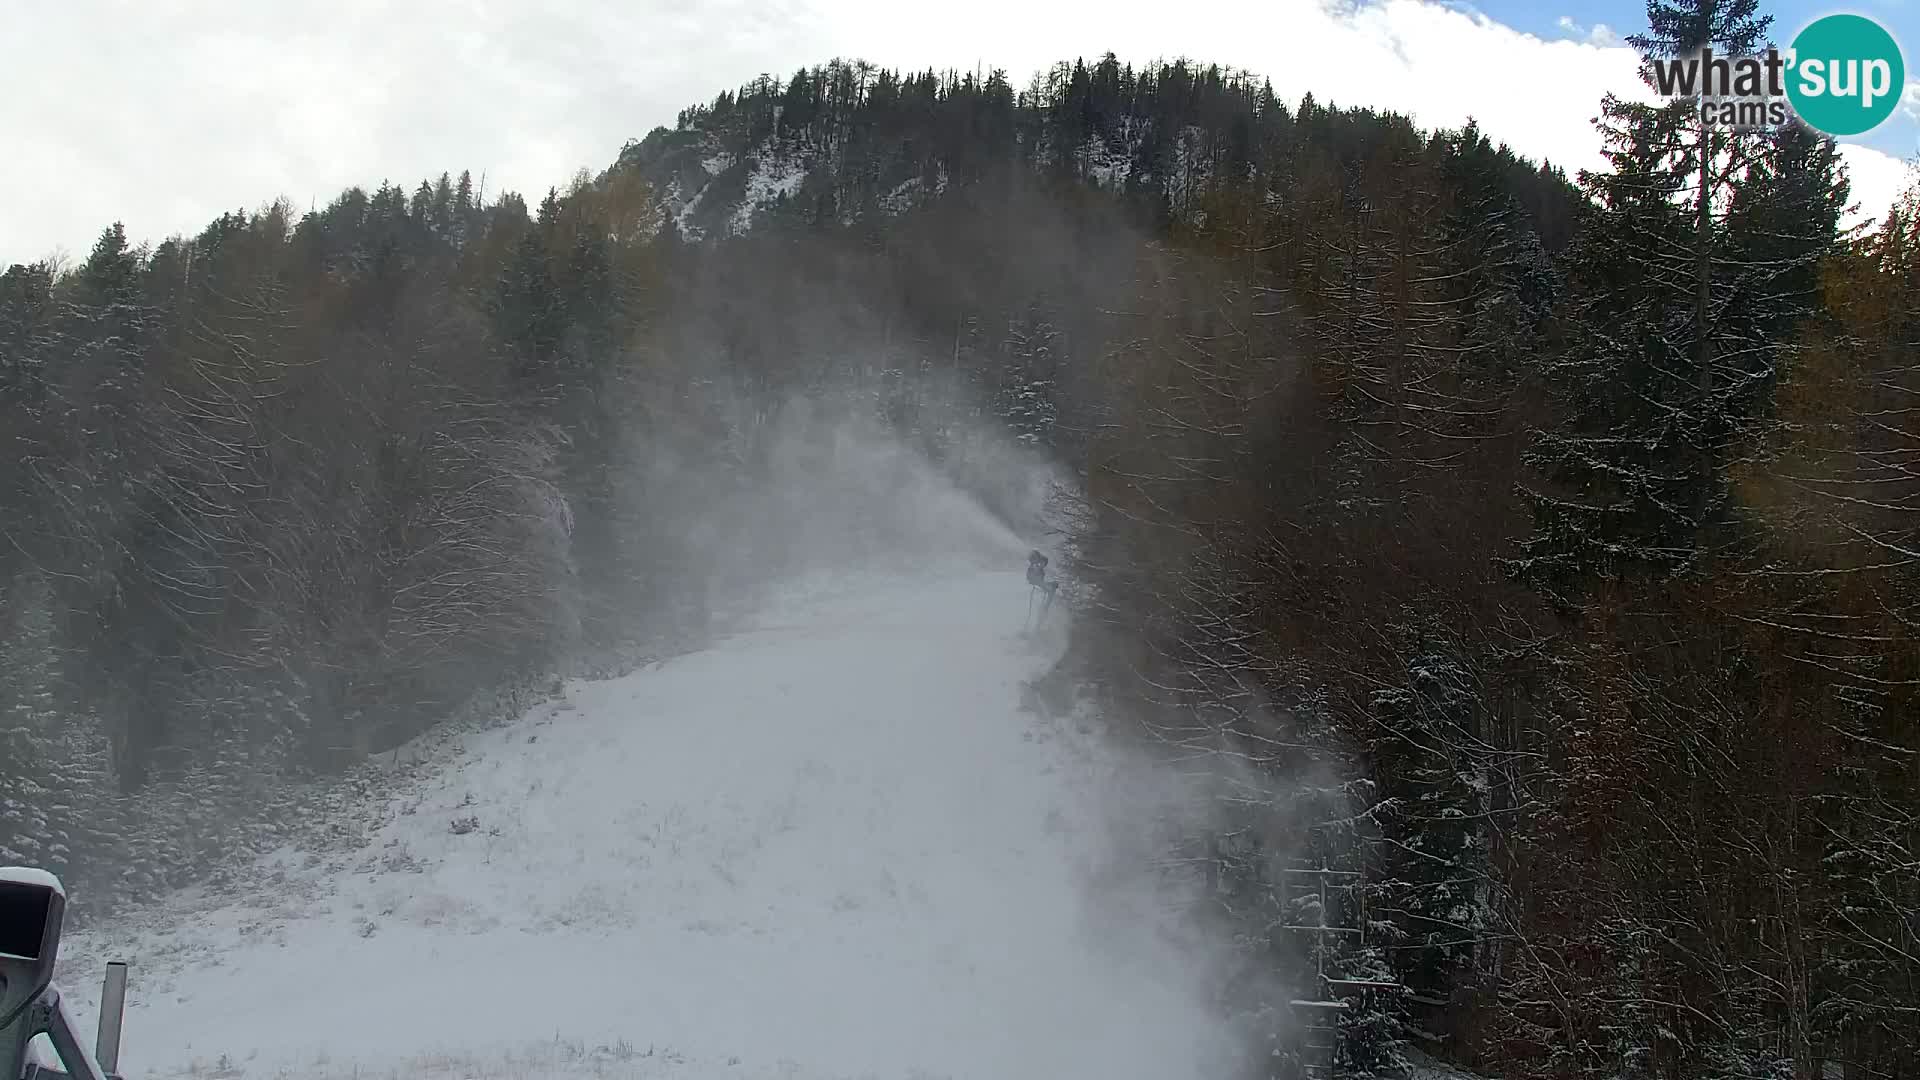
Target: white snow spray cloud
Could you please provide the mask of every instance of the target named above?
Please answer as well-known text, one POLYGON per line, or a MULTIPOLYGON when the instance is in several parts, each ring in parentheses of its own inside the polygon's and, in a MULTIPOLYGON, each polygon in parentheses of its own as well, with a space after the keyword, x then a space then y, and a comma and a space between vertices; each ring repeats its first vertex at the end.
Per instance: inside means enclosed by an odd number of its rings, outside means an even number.
MULTIPOLYGON (((759 602, 763 590, 794 578, 876 573, 913 574, 943 573, 963 568, 1019 570, 1027 550, 1045 540, 1044 501, 1057 473, 1042 457, 977 423, 948 422, 937 463, 928 451, 874 417, 871 396, 857 391, 790 397, 769 414, 729 404, 717 410, 730 417, 751 417, 749 465, 687 460, 647 445, 638 455, 647 470, 676 474, 678 487, 691 492, 652 509, 680 535, 686 574, 702 577, 715 609, 747 610, 759 602)), ((654 482, 635 498, 643 511, 661 484, 654 482)))
POLYGON ((743 519, 773 529, 794 570, 819 570, 845 554, 891 565, 862 581, 835 565, 846 585, 761 617, 705 649, 616 678, 582 682, 508 726, 472 734, 438 767, 396 792, 385 822, 356 854, 282 853, 217 898, 185 895, 168 911, 80 943, 75 959, 89 971, 107 954, 133 956, 138 971, 126 1038, 128 1075, 166 1076, 222 1067, 239 1077, 477 1080, 578 1077, 984 1080, 1209 1080, 1233 1076, 1242 1048, 1217 1004, 1214 939, 1185 917, 1191 886, 1156 839, 1193 793, 1189 780, 1111 746, 1086 715, 1022 708, 1023 685, 1053 664, 1060 641, 1018 639, 1024 538, 916 453, 856 425, 795 412, 769 485, 739 494, 743 519))
MULTIPOLYGON (((943 714, 955 704, 931 699, 957 694, 961 729, 996 730, 1007 720, 965 673, 983 644, 1037 675, 1061 656, 1063 637, 1020 641, 1025 553, 1052 545, 1048 500, 1064 475, 1050 460, 977 416, 963 393, 920 385, 923 422, 942 432, 937 458, 910 436, 875 419, 870 387, 784 401, 752 440, 765 473, 733 487, 698 527, 701 556, 716 579, 752 594, 749 637, 802 633, 828 609, 846 611, 842 625, 919 643, 932 653, 927 666, 888 664, 881 646, 844 691, 850 699, 918 684, 898 721, 901 758, 889 780, 951 793, 937 812, 952 818, 942 833, 984 865, 942 869, 948 886, 935 902, 955 920, 942 947, 996 983, 975 1001, 955 987, 896 988, 868 1006, 906 1031, 920 1030, 927 1013, 959 1012, 1019 1053, 1012 1061, 951 1075, 1180 1078, 1229 1076, 1243 1059, 1247 1038, 1223 1002, 1230 963, 1220 929, 1192 917, 1201 908, 1198 879, 1175 845, 1215 827, 1219 777, 1183 772, 1110 740, 1092 715, 1037 708, 1017 718, 1016 772, 1035 766, 1045 778, 1029 789, 995 779, 1008 762, 984 763, 909 738, 929 711, 943 714), (945 639, 935 606, 978 612, 986 638, 945 639), (991 866, 1030 857, 1039 865, 996 876, 991 866), (952 597, 953 582, 977 582, 962 599, 952 597)), ((805 752, 858 757, 864 751, 839 745, 850 733, 835 728, 805 752)))

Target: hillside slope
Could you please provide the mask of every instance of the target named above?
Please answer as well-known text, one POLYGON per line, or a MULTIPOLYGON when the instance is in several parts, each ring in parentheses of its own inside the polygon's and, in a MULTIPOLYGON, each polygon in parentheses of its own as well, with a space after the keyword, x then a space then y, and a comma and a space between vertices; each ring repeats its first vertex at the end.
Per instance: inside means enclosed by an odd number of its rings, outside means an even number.
POLYGON ((90 1001, 100 962, 117 953, 136 962, 123 1065, 129 1076, 596 1075, 735 1077, 1168 1078, 1216 1074, 1228 1038, 1207 1015, 1196 948, 1154 928, 1162 903, 1112 846, 1143 823, 1122 821, 1107 798, 1122 765, 1073 720, 1022 709, 1022 685, 1061 649, 1058 623, 1034 641, 1019 633, 1028 593, 1017 570, 957 568, 925 577, 822 578, 785 596, 748 631, 710 650, 610 681, 570 684, 559 699, 502 728, 465 737, 438 778, 396 797, 389 822, 351 859, 283 851, 258 896, 183 895, 109 930, 76 936, 66 956, 69 985, 90 1001))

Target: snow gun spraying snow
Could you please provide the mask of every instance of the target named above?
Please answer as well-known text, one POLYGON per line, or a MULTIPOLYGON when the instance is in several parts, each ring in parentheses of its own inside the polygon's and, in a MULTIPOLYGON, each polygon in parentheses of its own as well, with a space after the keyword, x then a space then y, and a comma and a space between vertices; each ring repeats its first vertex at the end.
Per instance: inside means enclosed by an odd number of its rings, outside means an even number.
POLYGON ((1026 625, 1028 632, 1036 631, 1047 616, 1058 588, 1058 579, 1049 579, 1046 574, 1048 558, 1036 549, 1030 554, 1026 577, 1031 587, 1026 625), (1035 602, 1038 598, 1038 618, 1035 617, 1035 602))
POLYGON ((90 1052, 80 1041, 77 1026, 59 989, 52 982, 66 903, 65 890, 57 877, 41 869, 0 866, 0 1080, 120 1080, 116 1072, 125 995, 127 964, 110 962, 103 991, 95 1051, 90 1052), (29 1060, 29 1045, 40 1033, 48 1035, 65 1071, 29 1060))

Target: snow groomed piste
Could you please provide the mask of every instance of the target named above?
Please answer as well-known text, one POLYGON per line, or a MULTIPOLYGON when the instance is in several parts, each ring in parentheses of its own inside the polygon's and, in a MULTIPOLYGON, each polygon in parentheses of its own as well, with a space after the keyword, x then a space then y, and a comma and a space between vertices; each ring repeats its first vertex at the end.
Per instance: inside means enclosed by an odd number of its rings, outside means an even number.
POLYGON ((222 895, 192 889, 69 942, 62 971, 95 972, 108 957, 134 957, 122 1071, 131 1077, 522 1077, 569 1075, 672 1077, 1167 1078, 1211 1076, 1231 1043, 1205 1004, 1194 952, 1163 936, 1152 886, 1123 873, 1114 846, 1129 836, 1120 760, 1075 719, 1022 710, 1022 685, 1052 663, 1065 643, 1061 619, 1027 639, 1018 623, 1025 584, 1018 572, 956 568, 926 577, 825 577, 792 589, 743 632, 711 649, 604 682, 580 682, 506 726, 461 736, 431 779, 394 792, 378 828, 351 854, 282 850, 253 869, 250 887, 222 895))

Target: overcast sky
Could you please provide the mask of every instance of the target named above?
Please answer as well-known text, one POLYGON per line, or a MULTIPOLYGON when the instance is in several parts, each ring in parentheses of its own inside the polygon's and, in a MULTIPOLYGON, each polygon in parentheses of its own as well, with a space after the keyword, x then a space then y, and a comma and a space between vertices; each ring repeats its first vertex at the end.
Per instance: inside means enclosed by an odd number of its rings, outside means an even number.
MULTIPOLYGON (((1016 87, 1053 59, 1113 51, 1133 62, 1184 55, 1265 74, 1288 101, 1311 89, 1319 101, 1409 111, 1422 126, 1456 125, 1472 114, 1492 136, 1572 169, 1595 162, 1592 116, 1605 89, 1642 95, 1630 51, 1608 43, 1639 28, 1584 25, 1570 12, 1544 29, 1536 11, 1524 32, 1461 4, 1298 0, 1103 0, 1096 4, 985 0, 929 5, 863 0, 579 0, 560 4, 527 0, 222 0, 0 0, 0 65, 9 85, 0 98, 0 263, 86 251, 102 227, 119 218, 138 241, 197 231, 224 209, 254 208, 282 195, 304 208, 354 184, 405 183, 469 167, 488 189, 536 193, 608 164, 625 141, 673 120, 679 109, 768 72, 781 75, 837 56, 908 68, 1006 68, 1016 87)), ((1880 149, 1847 146, 1857 196, 1878 212, 1903 182, 1904 163, 1880 149)))

